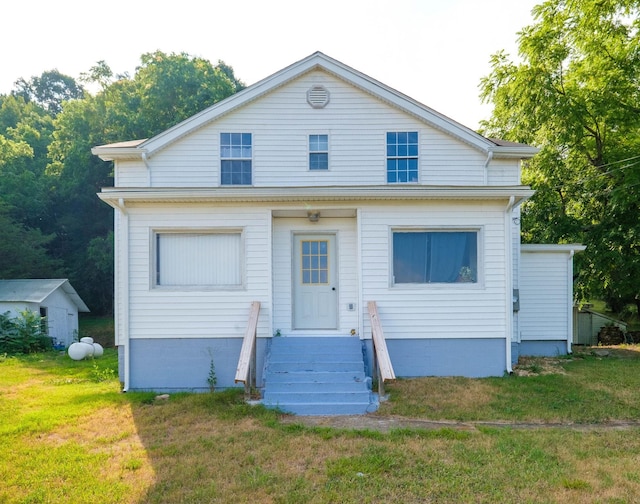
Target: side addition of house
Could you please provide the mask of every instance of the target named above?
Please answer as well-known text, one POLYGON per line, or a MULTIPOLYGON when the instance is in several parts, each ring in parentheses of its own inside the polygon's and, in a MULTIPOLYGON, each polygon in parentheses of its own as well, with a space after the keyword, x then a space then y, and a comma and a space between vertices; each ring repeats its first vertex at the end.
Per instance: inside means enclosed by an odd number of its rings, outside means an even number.
POLYGON ((519 205, 534 193, 520 182, 520 164, 538 151, 529 146, 488 139, 379 82, 323 54, 317 52, 150 139, 94 147, 93 153, 115 164, 115 187, 104 188, 98 196, 115 209, 116 263, 116 327, 124 389, 183 390, 206 389, 210 362, 214 361, 219 387, 232 387, 252 303, 258 302, 256 359, 258 387, 265 383, 265 364, 277 339, 333 340, 338 355, 342 340, 357 341, 369 376, 374 363, 370 306, 374 305, 396 376, 408 377, 436 375, 492 376, 509 372, 521 336, 515 299, 520 268, 519 205))

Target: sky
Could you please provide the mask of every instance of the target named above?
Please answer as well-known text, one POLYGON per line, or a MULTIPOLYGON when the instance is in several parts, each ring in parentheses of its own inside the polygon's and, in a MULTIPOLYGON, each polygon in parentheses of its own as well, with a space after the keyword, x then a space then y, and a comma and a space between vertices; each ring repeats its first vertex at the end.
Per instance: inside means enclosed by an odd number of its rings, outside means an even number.
POLYGON ((116 74, 134 73, 142 54, 158 50, 168 53, 185 53, 215 62, 221 60, 233 67, 236 77, 250 85, 315 52, 320 51, 401 92, 470 128, 477 129, 479 121, 490 117, 491 107, 480 103, 478 84, 490 72, 489 57, 501 49, 517 59, 517 33, 533 21, 531 10, 540 0, 316 0, 312 2, 301 0, 153 0, 111 0, 107 2, 89 2, 85 0, 12 0, 3 6, 0 39, 0 94, 8 94, 18 78, 28 79, 52 68, 75 79, 103 59, 116 74))

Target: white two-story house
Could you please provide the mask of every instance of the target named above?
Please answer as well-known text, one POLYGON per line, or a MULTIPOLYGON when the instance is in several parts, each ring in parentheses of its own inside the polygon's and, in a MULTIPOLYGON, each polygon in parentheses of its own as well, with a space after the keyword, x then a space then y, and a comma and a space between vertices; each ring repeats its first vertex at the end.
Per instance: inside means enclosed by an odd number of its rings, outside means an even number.
POLYGON ((373 360, 368 302, 375 301, 395 374, 404 377, 439 375, 492 376, 508 373, 518 351, 546 354, 569 352, 571 337, 571 256, 580 246, 528 248, 535 255, 526 286, 521 286, 519 205, 534 193, 520 182, 521 162, 537 154, 533 147, 486 138, 387 86, 323 54, 316 52, 150 139, 94 147, 93 153, 115 164, 115 187, 104 188, 98 196, 115 209, 116 265, 116 339, 125 389, 183 390, 206 389, 211 359, 215 361, 218 388, 232 386, 251 304, 258 300, 257 339, 257 385, 273 337, 359 338, 368 370, 373 360), (535 328, 541 314, 553 327, 535 328), (552 304, 544 306, 550 289, 557 295, 552 304), (559 266, 557 270, 546 266, 547 257, 559 266))

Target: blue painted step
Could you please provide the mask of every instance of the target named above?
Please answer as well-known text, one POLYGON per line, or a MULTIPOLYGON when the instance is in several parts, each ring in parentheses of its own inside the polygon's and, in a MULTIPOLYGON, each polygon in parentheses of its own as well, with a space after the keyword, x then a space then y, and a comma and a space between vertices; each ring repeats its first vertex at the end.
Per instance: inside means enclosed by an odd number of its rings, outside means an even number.
POLYGON ((345 337, 330 338, 310 337, 304 338, 280 337, 273 339, 265 371, 265 384, 263 396, 263 405, 277 407, 283 411, 300 415, 332 415, 363 414, 377 410, 377 400, 371 392, 371 380, 365 376, 362 345, 358 338, 345 337))

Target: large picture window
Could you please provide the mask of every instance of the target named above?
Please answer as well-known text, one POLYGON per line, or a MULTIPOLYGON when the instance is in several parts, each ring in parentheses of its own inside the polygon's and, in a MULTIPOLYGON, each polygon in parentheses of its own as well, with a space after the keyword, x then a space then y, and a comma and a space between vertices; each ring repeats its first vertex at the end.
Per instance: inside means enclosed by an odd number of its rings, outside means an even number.
POLYGON ((162 286, 238 287, 242 285, 242 238, 240 232, 211 232, 193 233, 171 232, 157 232, 155 236, 155 286, 162 286))
POLYGON ((220 133, 221 185, 252 185, 252 137, 251 133, 220 133))
POLYGON ((478 283, 478 260, 477 256, 478 242, 478 231, 393 231, 393 284, 454 283, 459 282, 478 283))

